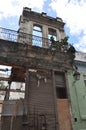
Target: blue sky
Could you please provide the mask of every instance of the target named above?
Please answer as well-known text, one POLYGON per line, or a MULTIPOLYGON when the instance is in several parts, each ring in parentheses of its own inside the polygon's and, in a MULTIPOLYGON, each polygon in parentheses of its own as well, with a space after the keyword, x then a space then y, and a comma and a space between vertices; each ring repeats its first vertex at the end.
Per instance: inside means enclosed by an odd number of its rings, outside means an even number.
POLYGON ((27 7, 32 8, 33 11, 42 12, 48 13, 46 14, 53 17, 61 17, 66 24, 65 25, 65 31, 67 36, 69 36, 69 42, 73 44, 78 51, 86 52, 86 0, 36 0, 38 1, 34 0, 0 0, 0 26, 6 28, 8 28, 14 30, 18 30, 18 24, 19 18, 22 13, 23 7, 27 7))

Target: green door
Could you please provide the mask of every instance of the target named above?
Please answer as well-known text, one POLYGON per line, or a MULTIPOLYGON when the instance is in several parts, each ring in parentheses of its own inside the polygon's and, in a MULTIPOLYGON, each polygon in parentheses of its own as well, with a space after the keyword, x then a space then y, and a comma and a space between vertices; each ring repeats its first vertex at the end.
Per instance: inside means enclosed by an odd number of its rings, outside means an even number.
POLYGON ((74 81, 73 74, 74 73, 70 72, 67 74, 68 80, 69 90, 70 104, 71 102, 72 115, 73 119, 72 122, 73 126, 73 130, 86 130, 86 87, 84 81, 83 74, 80 75, 80 80, 78 80, 74 81))

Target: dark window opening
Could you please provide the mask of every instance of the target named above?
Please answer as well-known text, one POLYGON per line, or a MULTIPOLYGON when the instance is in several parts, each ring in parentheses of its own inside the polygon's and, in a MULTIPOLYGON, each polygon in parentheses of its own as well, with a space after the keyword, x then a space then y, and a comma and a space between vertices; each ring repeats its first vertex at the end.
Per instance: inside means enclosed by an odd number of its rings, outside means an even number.
POLYGON ((66 86, 65 77, 64 73, 57 73, 56 71, 55 76, 55 80, 56 90, 56 94, 57 98, 62 98, 60 99, 64 98, 67 98, 67 91, 66 86))
POLYGON ((84 80, 85 85, 86 87, 86 80, 84 80))
POLYGON ((74 121, 77 122, 77 118, 74 118, 74 121))
POLYGON ((66 89, 64 88, 56 88, 56 94, 57 98, 64 99, 62 98, 67 98, 66 89))
POLYGON ((86 85, 86 75, 83 75, 84 81, 85 87, 86 85))

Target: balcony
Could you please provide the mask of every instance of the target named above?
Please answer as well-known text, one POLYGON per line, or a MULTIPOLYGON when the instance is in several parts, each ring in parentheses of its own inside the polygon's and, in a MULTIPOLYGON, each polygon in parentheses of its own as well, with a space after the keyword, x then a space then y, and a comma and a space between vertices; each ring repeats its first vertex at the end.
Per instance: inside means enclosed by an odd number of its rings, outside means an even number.
POLYGON ((0 39, 6 40, 9 41, 16 42, 20 43, 25 44, 36 46, 47 48, 50 46, 51 42, 49 39, 37 36, 25 33, 18 31, 16 31, 4 28, 0 27, 0 39))

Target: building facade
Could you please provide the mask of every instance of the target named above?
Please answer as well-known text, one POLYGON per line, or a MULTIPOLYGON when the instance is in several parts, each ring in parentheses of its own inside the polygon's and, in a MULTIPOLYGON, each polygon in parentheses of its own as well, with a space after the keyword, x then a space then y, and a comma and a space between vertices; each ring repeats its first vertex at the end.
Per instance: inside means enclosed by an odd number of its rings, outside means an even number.
POLYGON ((60 41, 65 38, 64 23, 61 18, 53 18, 49 16, 48 17, 46 13, 39 13, 32 11, 28 8, 26 6, 23 10, 22 14, 20 17, 19 24, 19 28, 16 42, 14 41, 0 39, 0 64, 10 65, 12 66, 11 75, 9 78, 9 86, 7 90, 9 90, 9 91, 6 95, 3 105, 2 115, 1 120, 1 130, 57 130, 73 130, 72 114, 70 102, 71 101, 69 87, 71 83, 71 77, 69 77, 69 73, 71 72, 73 79, 73 67, 75 54, 70 51, 64 50, 65 44, 61 45, 57 45, 57 47, 51 48, 51 44, 55 44, 55 41, 60 41), (13 81, 17 82, 21 82, 25 83, 25 95, 24 99, 15 100, 11 100, 9 99, 10 93, 10 86, 13 81))
POLYGON ((85 99, 86 95, 86 53, 78 52, 77 51, 74 63, 77 69, 78 70, 76 71, 80 73, 80 78, 76 80, 74 80, 72 74, 74 73, 70 72, 68 75, 69 87, 70 98, 72 111, 73 125, 73 129, 76 130, 83 130, 81 129, 85 130, 86 128, 86 105, 85 101, 86 103, 86 97, 85 99))
POLYGON ((46 13, 42 12, 41 14, 33 11, 32 12, 30 8, 25 7, 23 10, 23 12, 21 16, 20 15, 19 25, 19 29, 18 42, 22 42, 21 39, 22 34, 24 38, 23 41, 23 43, 26 44, 38 46, 48 48, 49 46, 49 40, 51 36, 53 36, 55 40, 60 40, 66 36, 65 33, 64 28, 64 24, 61 18, 54 18, 49 16, 48 17, 46 13), (24 35, 25 32, 25 37, 24 35))

